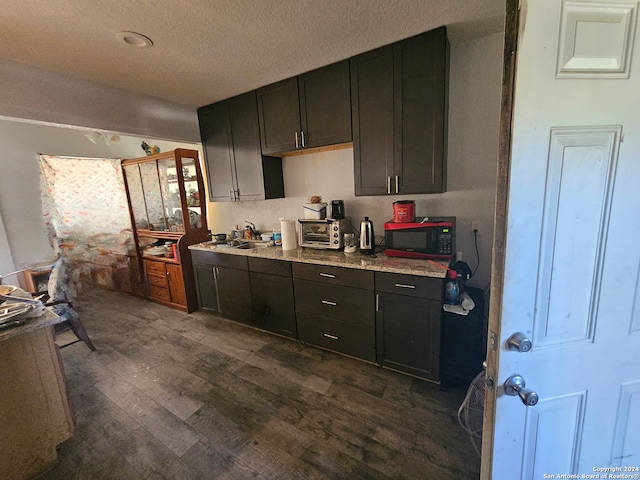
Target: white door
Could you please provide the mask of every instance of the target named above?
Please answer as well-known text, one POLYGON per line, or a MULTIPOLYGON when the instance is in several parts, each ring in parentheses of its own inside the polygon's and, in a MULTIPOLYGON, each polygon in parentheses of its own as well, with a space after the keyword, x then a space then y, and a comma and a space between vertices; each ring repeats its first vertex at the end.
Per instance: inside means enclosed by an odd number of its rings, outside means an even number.
POLYGON ((494 332, 496 349, 489 355, 488 375, 494 379, 494 388, 487 393, 482 473, 485 479, 540 479, 579 474, 578 478, 617 478, 602 475, 603 469, 620 467, 631 479, 640 477, 640 35, 635 35, 639 2, 626 0, 579 1, 533 0, 521 2, 511 146, 511 164, 506 201, 506 235, 504 239, 504 268, 494 271, 494 285, 503 301, 491 306, 490 332, 494 332), (518 396, 507 396, 502 384, 513 374, 520 374, 539 398, 537 405, 526 407, 518 396), (528 353, 511 352, 506 346, 510 334, 521 331, 533 342, 528 353))

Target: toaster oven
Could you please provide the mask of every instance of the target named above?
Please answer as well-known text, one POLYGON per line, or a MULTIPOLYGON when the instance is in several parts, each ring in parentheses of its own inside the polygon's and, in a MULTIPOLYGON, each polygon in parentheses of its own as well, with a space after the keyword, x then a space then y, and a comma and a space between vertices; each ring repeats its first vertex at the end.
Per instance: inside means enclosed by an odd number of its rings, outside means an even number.
POLYGON ((299 219, 299 246, 304 247, 322 249, 341 249, 343 246, 343 234, 347 232, 347 221, 343 219, 299 219))

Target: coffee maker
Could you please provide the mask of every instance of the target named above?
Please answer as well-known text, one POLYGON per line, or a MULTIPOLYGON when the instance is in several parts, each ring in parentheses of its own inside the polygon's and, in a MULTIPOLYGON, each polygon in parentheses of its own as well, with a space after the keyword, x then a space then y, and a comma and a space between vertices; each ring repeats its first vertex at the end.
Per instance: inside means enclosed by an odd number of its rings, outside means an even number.
POLYGON ((345 209, 343 200, 331 200, 331 216, 330 218, 338 220, 345 218, 345 209))

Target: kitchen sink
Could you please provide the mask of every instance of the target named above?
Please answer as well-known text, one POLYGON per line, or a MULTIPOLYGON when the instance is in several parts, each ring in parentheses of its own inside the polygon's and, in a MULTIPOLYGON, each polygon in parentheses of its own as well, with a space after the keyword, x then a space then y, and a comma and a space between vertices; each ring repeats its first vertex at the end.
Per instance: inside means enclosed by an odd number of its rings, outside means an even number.
MULTIPOLYGON (((244 248, 250 248, 252 249, 259 248, 266 248, 270 246, 274 246, 269 242, 265 242, 261 240, 245 240, 249 245, 250 246, 244 248)), ((239 248, 243 248, 244 247, 237 247, 239 248)))
POLYGON ((269 247, 274 245, 272 242, 264 242, 260 240, 247 240, 243 239, 241 240, 236 240, 237 244, 233 245, 230 243, 218 243, 214 240, 206 242, 202 242, 200 245, 203 247, 214 249, 218 248, 223 249, 260 249, 269 247))

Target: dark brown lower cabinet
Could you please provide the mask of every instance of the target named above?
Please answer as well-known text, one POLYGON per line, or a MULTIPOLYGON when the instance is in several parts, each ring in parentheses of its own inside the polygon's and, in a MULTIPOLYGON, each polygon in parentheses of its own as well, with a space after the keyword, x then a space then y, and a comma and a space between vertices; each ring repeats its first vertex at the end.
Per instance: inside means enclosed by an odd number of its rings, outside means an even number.
POLYGON ((201 308, 215 311, 228 318, 313 345, 374 363, 430 381, 440 382, 441 372, 442 279, 383 272, 375 272, 356 269, 232 255, 194 250, 192 256, 199 302, 201 308))
POLYGON ((208 264, 194 263, 193 264, 196 287, 198 296, 198 300, 200 308, 208 310, 219 311, 218 295, 217 292, 214 266, 208 264))
POLYGON ((254 324, 251 305, 251 296, 250 279, 248 270, 242 270, 225 267, 215 267, 215 276, 218 295, 219 313, 224 316, 243 323, 254 324))
POLYGON ((297 339, 297 331, 294 304, 293 283, 291 277, 281 276, 251 271, 250 275, 251 283, 251 296, 253 308, 252 323, 259 328, 297 339))
POLYGON ((383 366, 436 382, 440 382, 440 354, 441 304, 442 280, 385 273, 376 273, 376 304, 377 362, 383 366))
POLYGON ((193 250, 192 255, 194 272, 199 303, 201 308, 210 309, 228 318, 245 323, 252 323, 251 292, 250 281, 247 261, 246 257, 235 256, 197 250, 193 250))
POLYGON ((294 264, 293 270, 298 339, 304 342, 372 362, 376 362, 375 325, 373 281, 373 273, 360 270, 301 264, 294 264))

